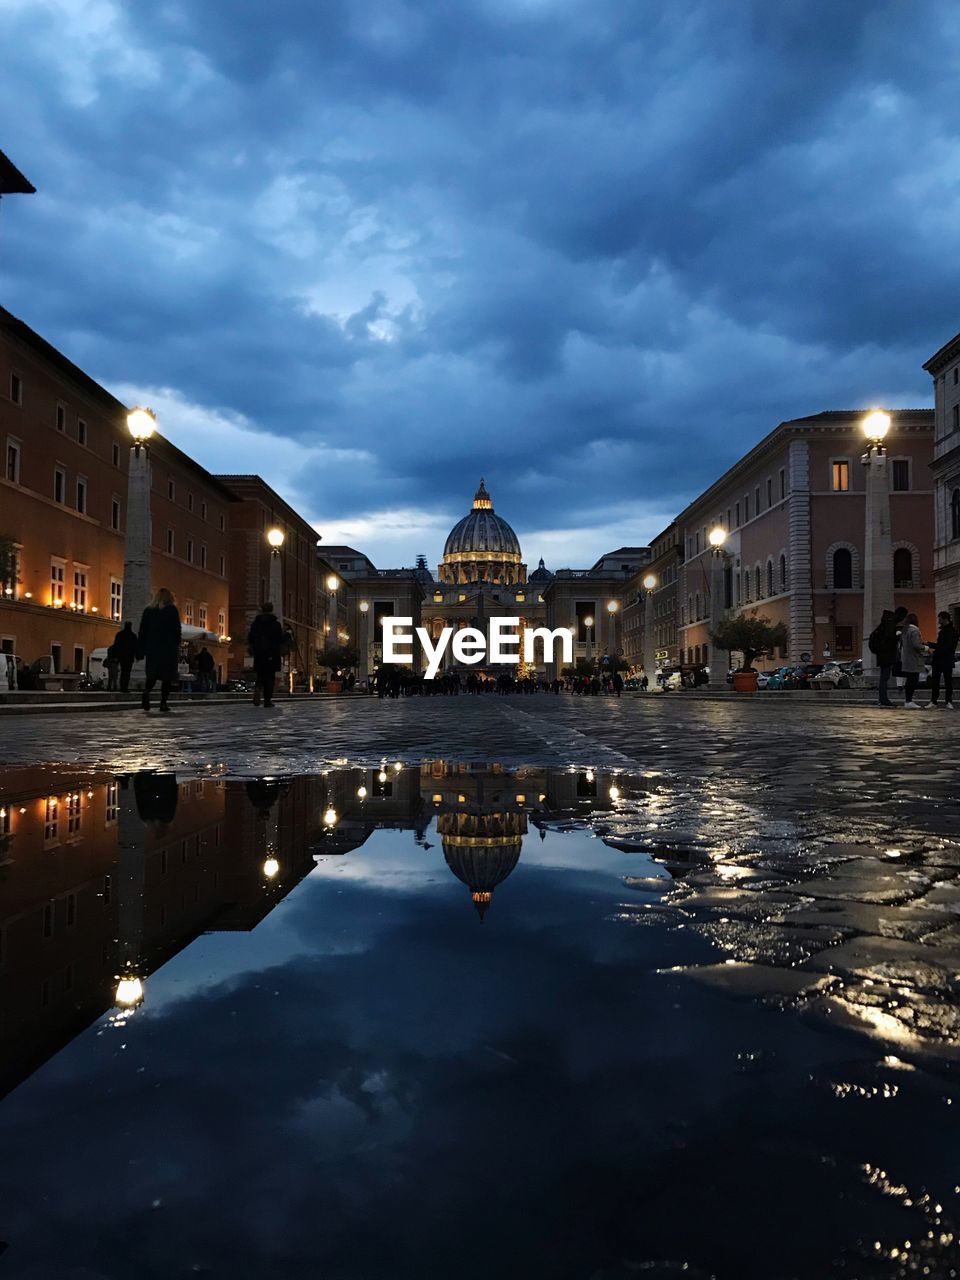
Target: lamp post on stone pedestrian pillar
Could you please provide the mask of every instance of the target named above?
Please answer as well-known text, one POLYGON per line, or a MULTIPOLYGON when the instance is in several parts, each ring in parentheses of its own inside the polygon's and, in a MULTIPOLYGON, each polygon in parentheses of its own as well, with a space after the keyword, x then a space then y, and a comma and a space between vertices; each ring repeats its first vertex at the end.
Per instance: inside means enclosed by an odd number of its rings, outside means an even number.
POLYGON ((151 409, 136 407, 127 414, 127 424, 132 440, 129 461, 124 565, 122 593, 122 618, 131 622, 137 630, 142 614, 152 598, 151 583, 151 549, 152 531, 151 508, 151 468, 148 444, 156 428, 156 416, 151 409))
POLYGON ((644 629, 642 659, 644 674, 648 682, 647 692, 656 692, 659 688, 656 677, 656 651, 654 641, 654 603, 653 594, 658 585, 658 580, 655 574, 649 572, 642 581, 645 590, 644 607, 644 629))
POLYGON ((369 635, 369 602, 364 600, 359 603, 360 616, 360 668, 359 677, 361 682, 365 684, 369 678, 369 650, 370 646, 369 635))
MULTIPOLYGON (((719 525, 709 531, 708 539, 712 550, 711 557, 710 590, 711 607, 710 611, 711 633, 715 632, 722 620, 725 612, 723 604, 725 559, 723 549, 727 536, 726 531, 719 525)), ((709 688, 723 688, 726 684, 726 672, 721 670, 721 665, 718 660, 720 651, 711 639, 709 653, 709 688)))
POLYGON ((285 540, 285 534, 281 529, 274 527, 267 532, 267 541, 271 548, 270 559, 268 588, 275 615, 282 623, 283 617, 282 550, 285 540))
POLYGON ((894 588, 889 481, 886 450, 883 442, 890 428, 890 416, 882 411, 873 411, 863 419, 861 426, 868 443, 862 461, 865 468, 865 533, 862 656, 864 675, 872 677, 874 684, 878 677, 878 666, 875 655, 868 648, 868 638, 879 622, 883 610, 894 610, 894 588))
POLYGON ((593 661, 593 630, 595 618, 591 615, 583 618, 586 634, 586 662, 591 666, 593 661))
POLYGON ((606 651, 607 655, 612 658, 616 656, 616 617, 619 607, 619 602, 616 600, 609 600, 606 606, 608 617, 608 630, 606 651))
POLYGON ((328 595, 327 624, 327 646, 332 647, 337 647, 339 643, 338 626, 338 613, 337 590, 339 586, 339 580, 335 574, 329 574, 326 580, 328 595))

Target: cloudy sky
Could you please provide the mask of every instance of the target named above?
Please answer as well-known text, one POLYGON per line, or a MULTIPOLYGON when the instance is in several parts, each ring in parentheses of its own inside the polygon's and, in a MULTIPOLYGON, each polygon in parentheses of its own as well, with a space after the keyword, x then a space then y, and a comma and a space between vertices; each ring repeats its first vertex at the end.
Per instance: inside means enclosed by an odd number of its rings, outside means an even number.
POLYGON ((466 510, 481 473, 533 564, 581 565, 620 543, 642 543, 779 420, 826 408, 931 403, 922 361, 960 328, 960 149, 955 132, 960 11, 947 0, 724 0, 235 0, 229 5, 190 0, 0 0, 5 52, 0 53, 0 146, 39 188, 36 197, 6 199, 0 224, 0 300, 125 400, 155 404, 165 433, 214 471, 259 471, 331 540, 356 543, 383 566, 439 557, 448 527, 466 510))

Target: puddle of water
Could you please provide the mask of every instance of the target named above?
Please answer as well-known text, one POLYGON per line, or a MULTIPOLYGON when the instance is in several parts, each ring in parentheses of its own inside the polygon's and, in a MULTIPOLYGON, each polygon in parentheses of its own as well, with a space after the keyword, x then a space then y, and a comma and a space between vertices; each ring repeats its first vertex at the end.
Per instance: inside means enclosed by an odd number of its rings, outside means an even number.
POLYGON ((383 766, 285 778, 108 774, 53 766, 0 770, 0 1272, 5 1277, 329 1276, 338 1280, 416 1276, 670 1277, 950 1276, 957 1260, 955 1164, 958 860, 950 842, 928 838, 869 846, 807 841, 785 821, 770 822, 718 786, 682 794, 659 774, 383 761, 383 766))

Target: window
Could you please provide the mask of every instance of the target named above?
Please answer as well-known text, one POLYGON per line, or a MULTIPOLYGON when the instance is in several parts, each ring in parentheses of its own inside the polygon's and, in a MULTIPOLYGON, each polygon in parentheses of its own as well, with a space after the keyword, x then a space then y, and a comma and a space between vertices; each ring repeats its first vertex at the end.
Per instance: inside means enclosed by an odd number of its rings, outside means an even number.
POLYGON ((58 403, 56 407, 56 429, 61 432, 65 432, 66 412, 65 405, 58 403))
POLYGON ((221 554, 219 557, 219 573, 221 577, 225 577, 225 557, 221 554))
POLYGON ((171 479, 169 479, 167 489, 168 487, 168 499, 172 501, 175 499, 175 482, 171 479))
POLYGON ((63 670, 62 659, 62 644, 59 642, 52 642, 50 655, 52 668, 55 673, 59 673, 63 670))
POLYGON ((200 507, 200 515, 202 520, 207 521, 207 505, 205 501, 202 501, 200 507))
POLYGON ((785 469, 781 468, 779 472, 779 485, 780 499, 783 500, 786 496, 786 478, 785 469))
POLYGON ((112 465, 119 468, 120 462, 120 445, 116 442, 112 442, 112 465))
POLYGON ((166 535, 166 550, 168 554, 173 555, 175 547, 175 537, 173 529, 168 528, 166 535))
POLYGON ((744 500, 744 522, 747 523, 750 521, 750 502, 749 495, 745 495, 744 500))
POLYGON ((768 477, 766 482, 767 498, 767 505, 769 509, 773 504, 773 483, 772 478, 768 477))
POLYGON ((50 601, 51 605, 62 604, 64 596, 65 561, 54 558, 51 562, 51 592, 50 601))
POLYGON ((739 574, 736 577, 736 604, 738 608, 741 604, 742 599, 741 580, 739 574))
POLYGON ((188 511, 192 512, 194 508, 194 497, 192 493, 187 493, 187 507, 188 511))
POLYGON ((86 479, 82 477, 78 477, 76 485, 76 510, 82 514, 86 514, 87 500, 87 483, 86 479))
POLYGON ((743 593, 744 601, 748 603, 751 601, 750 576, 749 570, 743 570, 743 593))
POLYGON ((956 386, 960 380, 960 366, 956 366, 953 371, 953 382, 956 386))
POLYGON ((45 805, 44 830, 44 841, 57 841, 59 828, 59 802, 57 797, 50 796, 46 798, 45 805))
POLYGON ((206 629, 207 623, 207 608, 206 604, 200 604, 198 607, 198 620, 197 624, 201 629, 206 629))
POLYGON ((756 598, 759 601, 762 597, 762 580, 761 569, 759 565, 756 565, 755 570, 755 576, 756 598))
POLYGON ((189 563, 193 563, 194 555, 194 544, 192 538, 188 537, 186 545, 186 558, 189 563))
POLYGON ((79 646, 74 647, 73 666, 73 670, 77 672, 81 672, 85 669, 84 653, 84 649, 79 646))
POLYGON ((837 626, 835 629, 835 649, 838 654, 848 654, 853 652, 854 648, 854 628, 851 626, 837 626))
POLYGON ((913 556, 910 549, 901 547, 896 549, 894 553, 894 584, 896 588, 910 588, 913 584, 913 556))
POLYGON ((952 407, 951 418, 952 430, 955 431, 960 430, 960 404, 956 404, 952 407))
POLYGON ((960 538, 960 489, 954 489, 951 496, 950 508, 951 510, 951 538, 956 539, 960 538))
POLYGON ((775 595, 774 569, 773 560, 768 560, 767 565, 767 571, 766 575, 767 579, 767 595, 770 596, 775 595))
POLYGON ((219 527, 220 531, 224 531, 225 527, 225 518, 222 513, 219 517, 219 527))
POLYGON ((189 600, 184 603, 184 622, 188 625, 193 625, 193 613, 194 607, 192 601, 189 600))
POLYGON ((787 576, 786 557, 782 553, 779 560, 779 574, 780 592, 786 591, 787 586, 787 576))
POLYGON ((891 467, 891 486, 894 491, 906 491, 910 489, 910 459, 893 459, 891 467))
POLYGON ((759 516, 761 508, 761 493, 760 488, 758 485, 755 490, 755 514, 759 516))
POLYGON ((21 445, 19 441, 8 437, 6 447, 5 478, 12 483, 19 483, 20 479, 21 455, 21 445))
POLYGON ((200 544, 200 564, 201 568, 206 569, 207 565, 207 548, 206 544, 200 544))
POLYGON ((218 635, 223 638, 226 634, 226 620, 225 611, 222 609, 218 611, 218 635))
POLYGON ((111 501, 111 528, 114 530, 119 530, 121 526, 121 506, 120 499, 114 496, 111 501))
POLYGON ((845 459, 835 460, 831 463, 832 489, 835 492, 849 492, 849 486, 850 477, 849 466, 849 461, 845 459))
POLYGON ((86 446, 87 442, 87 425, 85 420, 78 418, 77 425, 77 440, 80 445, 86 446))
POLYGON ((741 522, 740 513, 741 509, 739 501, 735 504, 736 526, 739 529, 741 522))
POLYGON ((54 478, 54 501, 62 505, 65 500, 65 487, 66 475, 64 469, 60 467, 55 467, 54 478))
POLYGON ((74 573, 74 589, 73 602, 77 608, 82 610, 86 608, 87 587, 87 576, 86 571, 77 569, 74 573))
POLYGON ((122 614, 122 581, 115 578, 111 578, 110 585, 110 618, 114 621, 120 621, 122 614))
MULTIPOLYGON (((105 821, 108 826, 118 821, 120 808, 119 801, 119 783, 111 782, 106 785, 106 806, 105 821)), ((109 891, 112 877, 106 875, 104 884, 105 894, 105 900, 109 902, 109 891)))
POLYGON ((853 573, 852 556, 850 550, 846 548, 839 548, 833 552, 833 583, 834 589, 853 589, 853 573))
POLYGON ((12 373, 10 379, 10 398, 13 403, 22 407, 23 399, 23 384, 19 375, 12 373))

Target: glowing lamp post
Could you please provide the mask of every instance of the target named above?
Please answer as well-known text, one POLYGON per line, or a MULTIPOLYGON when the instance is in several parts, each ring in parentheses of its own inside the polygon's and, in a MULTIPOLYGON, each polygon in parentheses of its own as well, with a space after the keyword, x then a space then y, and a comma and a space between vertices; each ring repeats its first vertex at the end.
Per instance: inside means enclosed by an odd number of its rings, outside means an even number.
POLYGON ((329 574, 325 580, 328 593, 328 612, 327 621, 328 643, 332 645, 336 643, 338 631, 337 619, 338 615, 337 591, 339 586, 339 580, 335 574, 329 574))
POLYGON ((642 659, 644 674, 647 679, 649 693, 658 691, 656 660, 656 653, 654 641, 654 592, 659 584, 657 575, 649 573, 641 580, 645 591, 644 606, 644 630, 642 659))
POLYGON ((127 426, 132 440, 129 461, 124 564, 122 595, 122 618, 132 622, 135 629, 139 626, 142 613, 151 600, 151 471, 149 443, 156 429, 156 416, 151 409, 136 407, 127 414, 127 426))
POLYGON ((864 674, 876 680, 878 673, 877 657, 868 649, 868 637, 879 622, 883 610, 894 610, 894 586, 889 481, 886 450, 884 444, 891 422, 888 413, 878 410, 868 413, 860 425, 868 445, 861 461, 865 468, 865 533, 862 652, 864 674))
POLYGON ((590 615, 583 618, 584 625, 586 632, 586 659, 587 663, 592 665, 593 659, 593 637, 594 617, 590 615))
MULTIPOLYGON (((725 611, 723 605, 725 559, 723 549, 727 536, 726 531, 719 525, 709 531, 708 540, 712 550, 711 559, 710 588, 711 607, 710 611, 711 633, 720 626, 725 611)), ((721 670, 720 651, 711 641, 709 652, 709 688, 724 688, 726 683, 726 673, 721 670)))
POLYGON ((359 676, 362 683, 366 684, 369 679, 369 652, 370 648, 369 625, 369 612, 370 606, 368 601, 364 600, 358 604, 361 616, 360 635, 360 669, 359 676))
POLYGON ((616 657, 616 616, 619 609, 619 602, 615 600, 609 600, 606 606, 608 617, 608 627, 607 654, 611 657, 616 657))
POLYGON ((274 527, 267 532, 266 538, 270 547, 269 584, 270 600, 273 604, 276 616, 282 623, 283 613, 282 550, 285 540, 285 535, 282 529, 274 527))

